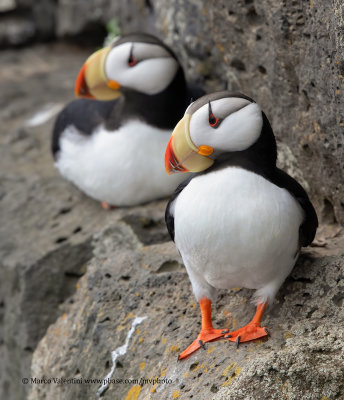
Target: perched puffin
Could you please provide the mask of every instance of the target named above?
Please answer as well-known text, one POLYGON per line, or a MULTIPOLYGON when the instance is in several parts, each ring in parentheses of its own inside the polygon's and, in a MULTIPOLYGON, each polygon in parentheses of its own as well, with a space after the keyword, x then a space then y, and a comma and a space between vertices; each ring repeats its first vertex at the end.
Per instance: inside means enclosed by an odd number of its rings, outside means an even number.
POLYGON ((167 177, 164 168, 164 152, 173 128, 182 116, 191 99, 205 93, 196 87, 187 87, 183 70, 172 50, 156 37, 142 33, 123 36, 114 41, 112 45, 99 50, 89 57, 81 69, 76 81, 75 89, 76 95, 84 98, 73 101, 65 107, 58 117, 54 127, 52 141, 52 150, 56 166, 61 174, 89 196, 102 202, 105 209, 110 205, 121 206, 131 206, 171 195, 183 178, 179 176, 167 177))
POLYGON ((183 258, 196 298, 200 305, 202 317, 202 327, 199 336, 187 349, 180 354, 179 359, 185 358, 208 342, 223 337, 237 344, 269 335, 267 328, 261 326, 261 319, 267 304, 272 302, 278 290, 294 266, 302 246, 309 246, 314 238, 318 223, 316 212, 302 186, 286 173, 276 167, 277 150, 274 135, 268 119, 257 103, 245 95, 224 91, 203 96, 188 107, 184 116, 174 130, 167 147, 165 157, 165 166, 168 174, 189 171, 197 173, 190 177, 179 186, 167 205, 166 221, 169 232, 183 258), (256 290, 253 300, 257 307, 256 314, 250 323, 242 328, 231 332, 213 328, 211 317, 211 302, 215 297, 217 289, 229 289, 239 286, 256 290))

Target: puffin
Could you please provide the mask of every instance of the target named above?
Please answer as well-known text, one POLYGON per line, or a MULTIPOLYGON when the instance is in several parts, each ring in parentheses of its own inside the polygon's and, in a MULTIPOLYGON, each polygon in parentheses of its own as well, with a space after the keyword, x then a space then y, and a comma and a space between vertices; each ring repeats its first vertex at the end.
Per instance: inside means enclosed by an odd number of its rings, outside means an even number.
POLYGON ((273 300, 280 287, 294 266, 302 247, 310 245, 314 238, 318 224, 317 214, 304 189, 297 181, 276 166, 277 152, 275 137, 266 115, 255 101, 243 94, 223 91, 203 96, 189 106, 172 133, 165 154, 165 167, 168 174, 193 172, 194 174, 181 183, 168 202, 165 217, 168 230, 181 255, 192 285, 193 292, 199 304, 202 318, 201 331, 195 341, 178 356, 183 360, 208 342, 222 338, 238 344, 269 336, 269 331, 261 322, 264 311, 273 300), (211 303, 215 300, 218 289, 230 289, 236 287, 254 288, 253 302, 256 306, 256 312, 252 320, 245 326, 232 332, 228 330, 213 328, 211 316, 211 303))
POLYGON ((95 52, 86 60, 77 77, 75 85, 75 93, 79 98, 68 104, 57 117, 53 130, 51 147, 56 167, 62 175, 90 197, 100 201, 106 210, 114 206, 132 206, 170 196, 183 179, 179 176, 167 177, 164 168, 164 152, 173 128, 182 116, 191 99, 196 99, 205 93, 195 85, 187 85, 182 67, 173 51, 159 39, 151 35, 142 33, 134 33, 118 38, 110 45, 95 52))

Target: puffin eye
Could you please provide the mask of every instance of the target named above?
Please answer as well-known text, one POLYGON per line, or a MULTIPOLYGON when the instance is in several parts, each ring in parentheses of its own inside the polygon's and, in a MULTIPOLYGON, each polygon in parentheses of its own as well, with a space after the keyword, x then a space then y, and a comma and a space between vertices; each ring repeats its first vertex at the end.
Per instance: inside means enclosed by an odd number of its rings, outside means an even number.
POLYGON ((208 104, 209 114, 209 119, 208 117, 209 125, 214 129, 218 127, 221 121, 219 118, 215 117, 215 116, 212 111, 211 106, 210 100, 208 104))
POLYGON ((212 112, 209 116, 209 124, 212 128, 216 128, 218 126, 220 122, 219 118, 216 118, 212 112))
POLYGON ((134 58, 133 53, 133 43, 130 50, 130 52, 128 60, 128 65, 131 67, 135 66, 138 62, 138 60, 134 58))
POLYGON ((135 66, 138 62, 135 58, 131 57, 129 57, 128 61, 128 65, 131 67, 135 66))

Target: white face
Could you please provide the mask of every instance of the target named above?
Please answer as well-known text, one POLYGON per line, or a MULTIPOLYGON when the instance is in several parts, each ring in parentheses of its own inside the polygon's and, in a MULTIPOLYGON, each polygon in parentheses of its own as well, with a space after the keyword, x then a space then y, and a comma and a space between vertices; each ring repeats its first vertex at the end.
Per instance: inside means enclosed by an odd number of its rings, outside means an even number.
POLYGON ((189 129, 191 139, 197 148, 202 145, 210 146, 216 151, 222 152, 225 151, 231 152, 245 150, 255 143, 259 137, 261 132, 263 122, 261 108, 256 104, 242 98, 234 97, 229 97, 211 101, 210 105, 213 116, 210 119, 209 104, 207 103, 191 114, 189 129))
POLYGON ((129 42, 118 45, 111 49, 105 61, 105 73, 108 79, 118 82, 121 86, 141 92, 150 95, 156 94, 164 90, 172 81, 179 67, 177 60, 164 48, 158 45, 138 42, 129 42))

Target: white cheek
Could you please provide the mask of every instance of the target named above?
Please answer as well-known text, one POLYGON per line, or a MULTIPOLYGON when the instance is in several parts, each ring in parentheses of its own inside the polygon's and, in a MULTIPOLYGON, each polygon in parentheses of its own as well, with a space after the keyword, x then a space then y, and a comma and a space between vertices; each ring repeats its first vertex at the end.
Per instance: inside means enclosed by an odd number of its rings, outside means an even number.
POLYGON ((146 94, 153 95, 163 91, 172 81, 178 69, 178 64, 174 58, 157 58, 142 61, 133 67, 127 69, 120 74, 117 81, 122 85, 128 88, 139 91, 146 94))
POLYGON ((106 75, 108 79, 118 81, 116 77, 128 68, 128 60, 130 52, 130 44, 129 43, 118 46, 111 50, 106 58, 104 67, 106 75))
POLYGON ((190 122, 190 132, 192 140, 196 146, 205 145, 212 146, 215 150, 224 151, 241 151, 246 149, 255 143, 259 137, 261 132, 263 122, 261 109, 256 103, 252 103, 238 111, 231 114, 223 120, 218 128, 214 129, 209 126, 208 117, 208 112, 207 107, 203 109, 203 107, 192 116, 190 122))
POLYGON ((151 95, 156 94, 164 90, 172 81, 177 71, 179 66, 176 60, 170 56, 157 58, 151 58, 138 62, 135 66, 131 67, 128 64, 128 55, 130 52, 130 48, 126 45, 119 46, 110 52, 105 62, 105 73, 108 79, 118 82, 121 86, 151 95))

